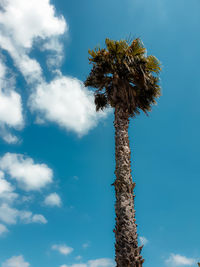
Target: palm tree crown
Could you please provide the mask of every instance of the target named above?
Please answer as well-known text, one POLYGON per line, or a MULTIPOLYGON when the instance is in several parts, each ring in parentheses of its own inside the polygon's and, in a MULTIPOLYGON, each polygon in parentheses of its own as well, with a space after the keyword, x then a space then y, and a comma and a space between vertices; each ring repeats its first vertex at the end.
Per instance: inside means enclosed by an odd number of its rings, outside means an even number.
POLYGON ((138 38, 133 40, 131 44, 124 40, 116 41, 108 39, 105 40, 106 48, 101 49, 97 48, 93 50, 89 50, 90 57, 89 60, 93 65, 92 69, 85 82, 85 86, 93 87, 96 88, 95 97, 95 102, 97 111, 103 109, 109 105, 115 108, 116 106, 121 107, 124 111, 128 112, 129 116, 134 116, 142 110, 146 113, 151 110, 151 105, 156 103, 155 99, 160 95, 160 87, 158 83, 159 81, 158 75, 161 69, 160 62, 153 55, 147 56, 146 51, 140 39, 138 38))

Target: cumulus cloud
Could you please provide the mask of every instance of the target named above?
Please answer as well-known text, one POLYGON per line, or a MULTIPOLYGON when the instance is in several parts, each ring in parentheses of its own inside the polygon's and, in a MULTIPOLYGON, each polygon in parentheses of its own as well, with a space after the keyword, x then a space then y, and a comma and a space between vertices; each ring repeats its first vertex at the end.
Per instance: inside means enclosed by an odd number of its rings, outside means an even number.
POLYGON ((44 201, 44 204, 48 206, 53 206, 51 207, 55 206, 60 207, 62 203, 61 200, 60 196, 56 193, 52 193, 46 197, 44 201))
POLYGON ((36 214, 32 216, 32 222, 35 223, 46 224, 47 222, 46 218, 42 215, 40 214, 36 214))
POLYGON ((7 124, 8 126, 16 128, 22 125, 23 120, 22 116, 21 99, 20 95, 14 91, 10 90, 11 91, 2 92, 1 90, 0 95, 0 120, 3 124, 7 124))
POLYGON ((167 265, 171 267, 172 266, 192 266, 196 264, 196 260, 193 258, 188 258, 184 256, 177 254, 173 254, 173 252, 165 262, 167 265))
POLYGON ((37 60, 29 57, 29 53, 35 44, 37 45, 38 41, 44 40, 43 50, 52 50, 61 53, 61 45, 59 45, 58 37, 66 31, 68 26, 63 16, 56 16, 55 10, 54 6, 50 4, 50 0, 36 0, 32 1, 20 0, 8 0, 1 3, 3 8, 0 14, 0 32, 1 36, 0 43, 0 47, 8 52, 14 60, 16 66, 22 73, 28 82, 33 82, 41 79, 42 70, 37 60))
POLYGON ((0 178, 0 196, 5 193, 12 192, 13 190, 13 188, 10 183, 5 180, 6 179, 0 178))
POLYGON ((5 174, 0 169, 0 203, 6 202, 7 203, 11 203, 16 199, 18 198, 18 194, 14 192, 14 190, 15 188, 11 185, 12 184, 5 179, 5 174))
MULTIPOLYGON (((34 160, 21 154, 10 153, 6 153, 3 157, 0 158, 0 222, 9 225, 13 225, 18 223, 29 224, 34 223, 43 224, 47 224, 47 219, 41 214, 36 214, 29 210, 17 207, 17 204, 22 204, 25 202, 29 203, 32 198, 32 194, 27 197, 25 192, 19 195, 17 191, 18 186, 26 191, 35 190, 39 190, 43 188, 53 181, 53 172, 46 164, 42 164, 34 163, 34 160)), ((58 205, 59 201, 53 193, 51 200, 51 205, 54 200, 54 205, 58 205)), ((6 230, 0 223, 0 233, 6 230)))
POLYGON ((54 122, 67 130, 76 132, 80 136, 87 133, 90 129, 97 125, 99 118, 105 117, 107 113, 103 112, 96 113, 95 109, 93 93, 84 87, 83 83, 77 79, 60 75, 49 83, 43 83, 39 85, 36 90, 32 94, 29 101, 30 106, 32 111, 37 111, 40 117, 44 118, 47 121, 54 122))
POLYGON ((140 235, 139 240, 142 246, 143 245, 144 246, 149 242, 147 238, 143 236, 141 236, 140 235))
POLYGON ((0 56, 0 112, 0 134, 3 139, 8 143, 15 143, 18 141, 17 137, 11 134, 8 129, 11 128, 18 130, 22 129, 24 123, 22 111, 22 105, 21 96, 16 92, 14 87, 15 81, 16 80, 12 77, 8 77, 8 68, 4 65, 2 60, 0 56))
POLYGON ((0 221, 6 224, 16 224, 18 221, 22 223, 28 224, 33 223, 37 223, 46 224, 47 222, 46 218, 43 215, 39 214, 32 214, 32 212, 23 210, 19 210, 13 207, 6 203, 4 203, 0 205, 0 221))
POLYGON ((16 224, 18 215, 19 215, 19 211, 17 209, 13 208, 11 208, 8 204, 4 203, 0 206, 0 221, 1 221, 7 224, 16 224))
POLYGON ((74 249, 64 244, 60 245, 55 244, 55 245, 52 246, 52 250, 56 250, 57 251, 61 254, 66 255, 68 255, 72 253, 74 249))
POLYGON ((19 256, 14 256, 12 257, 2 264, 2 267, 29 267, 30 265, 27 261, 26 263, 22 255, 19 256))
POLYGON ((21 154, 10 153, 6 153, 1 159, 0 157, 0 169, 4 171, 9 174, 11 178, 16 180, 21 188, 27 191, 34 190, 38 190, 44 187, 53 181, 53 172, 46 164, 42 164, 34 163, 33 159, 25 156, 21 154))
POLYGON ((106 258, 99 258, 101 259, 90 260, 86 263, 75 264, 69 265, 62 265, 59 267, 114 267, 115 265, 114 261, 112 259, 106 258))
POLYGON ((28 211, 18 211, 18 215, 21 221, 27 224, 34 223, 46 224, 47 222, 46 218, 43 215, 39 214, 32 214, 32 212, 28 211))
POLYGON ((2 224, 0 224, 0 236, 8 232, 8 230, 6 226, 2 224))
POLYGON ((48 38, 63 34, 66 29, 66 22, 62 16, 58 17, 56 16, 54 7, 50 4, 50 0, 35 0, 32 2, 24 0, 7 0, 3 2, 3 10, 1 13, 0 22, 2 25, 2 32, 20 46, 26 48, 31 48, 33 41, 37 38, 45 39, 48 38))

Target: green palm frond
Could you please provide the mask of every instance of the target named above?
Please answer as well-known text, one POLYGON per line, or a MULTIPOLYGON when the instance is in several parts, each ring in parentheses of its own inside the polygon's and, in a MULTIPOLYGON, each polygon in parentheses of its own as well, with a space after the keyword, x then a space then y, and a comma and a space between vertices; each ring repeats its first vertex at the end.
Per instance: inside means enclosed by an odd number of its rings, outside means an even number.
POLYGON ((150 71, 157 73, 159 73, 161 70, 161 65, 158 59, 154 56, 151 55, 147 57, 146 60, 146 68, 150 71))
POLYGON ((134 40, 133 41, 130 46, 130 49, 129 49, 132 56, 136 56, 143 55, 146 53, 146 49, 145 49, 143 44, 141 40, 138 38, 134 40))

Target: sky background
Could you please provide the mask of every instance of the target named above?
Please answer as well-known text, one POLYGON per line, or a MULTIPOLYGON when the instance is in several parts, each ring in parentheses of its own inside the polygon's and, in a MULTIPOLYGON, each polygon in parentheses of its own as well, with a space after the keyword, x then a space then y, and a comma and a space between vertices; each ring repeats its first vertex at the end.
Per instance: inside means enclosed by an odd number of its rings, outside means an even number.
POLYGON ((200 173, 199 155, 200 147, 200 90, 199 72, 200 18, 199 14, 200 4, 199 0, 150 0, 88 0, 84 1, 78 0, 69 1, 61 0, 1 0, 0 5, 0 175, 0 267, 114 267, 114 189, 110 186, 114 179, 114 146, 113 109, 96 115, 93 99, 92 89, 84 88, 83 83, 90 69, 88 62, 88 49, 99 45, 103 48, 106 37, 113 39, 141 38, 149 54, 153 54, 161 61, 163 68, 161 79, 162 95, 148 117, 143 114, 131 120, 129 132, 132 155, 133 178, 136 183, 136 217, 138 228, 139 242, 144 244, 142 255, 145 260, 144 266, 153 267, 195 266, 200 257, 200 207, 199 203, 200 173))

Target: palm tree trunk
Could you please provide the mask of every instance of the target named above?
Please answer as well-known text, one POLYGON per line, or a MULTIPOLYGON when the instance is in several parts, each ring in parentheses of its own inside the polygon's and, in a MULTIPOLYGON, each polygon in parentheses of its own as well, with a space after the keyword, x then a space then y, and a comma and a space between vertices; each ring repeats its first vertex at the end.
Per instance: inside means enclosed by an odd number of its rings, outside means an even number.
POLYGON ((140 255, 142 247, 138 247, 137 234, 137 226, 135 222, 135 218, 134 199, 133 190, 135 186, 135 183, 133 183, 131 173, 130 156, 130 152, 128 132, 129 122, 129 117, 128 112, 124 112, 120 107, 115 107, 115 119, 114 123, 115 129, 115 148, 116 170, 115 169, 116 179, 114 183, 116 199, 115 209, 116 215, 116 225, 114 230, 115 234, 116 241, 115 246, 115 259, 118 267, 141 267, 144 261, 140 255))

